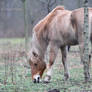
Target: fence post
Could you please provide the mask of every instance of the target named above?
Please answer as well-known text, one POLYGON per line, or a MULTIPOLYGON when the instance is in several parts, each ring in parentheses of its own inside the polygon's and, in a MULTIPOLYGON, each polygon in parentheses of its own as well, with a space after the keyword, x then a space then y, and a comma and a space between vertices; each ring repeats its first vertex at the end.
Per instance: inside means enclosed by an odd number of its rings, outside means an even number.
POLYGON ((28 24, 26 11, 26 0, 22 0, 24 5, 23 4, 24 16, 24 27, 25 39, 25 50, 27 54, 28 46, 28 24))
POLYGON ((88 15, 89 17, 88 10, 88 0, 84 0, 84 55, 83 56, 85 57, 83 57, 84 71, 85 78, 85 82, 89 82, 88 81, 90 77, 89 70, 89 45, 88 47, 89 41, 89 34, 88 36, 89 32, 89 28, 88 15))
MULTIPOLYGON (((27 0, 21 0, 23 1, 23 5, 24 15, 24 28, 25 40, 25 52, 27 55, 28 50, 28 25, 27 16, 26 9, 27 7, 26 6, 27 0)), ((26 71, 24 66, 23 69, 24 67, 24 72, 23 81, 24 79, 23 83, 23 92, 25 92, 25 90, 24 90, 27 85, 24 84, 25 82, 25 77, 26 71)), ((26 57, 26 61, 28 62, 27 56, 26 57)))

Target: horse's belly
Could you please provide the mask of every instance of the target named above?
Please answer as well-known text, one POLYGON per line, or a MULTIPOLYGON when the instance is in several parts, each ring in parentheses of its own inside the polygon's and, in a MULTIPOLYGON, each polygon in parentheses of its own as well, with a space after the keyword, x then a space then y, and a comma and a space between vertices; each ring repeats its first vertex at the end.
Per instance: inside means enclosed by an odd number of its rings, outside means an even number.
POLYGON ((78 44, 78 40, 76 39, 71 39, 68 43, 67 45, 77 45, 78 44))
POLYGON ((65 38, 67 39, 64 39, 65 44, 68 45, 77 45, 78 44, 78 40, 75 34, 70 34, 65 38))

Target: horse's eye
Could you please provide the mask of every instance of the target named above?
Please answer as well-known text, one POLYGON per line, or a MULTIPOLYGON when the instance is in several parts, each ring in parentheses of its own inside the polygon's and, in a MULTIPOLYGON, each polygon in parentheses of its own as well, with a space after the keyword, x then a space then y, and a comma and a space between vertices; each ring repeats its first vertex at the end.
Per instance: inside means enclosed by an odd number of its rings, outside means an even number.
POLYGON ((33 64, 36 66, 37 66, 37 63, 33 64))

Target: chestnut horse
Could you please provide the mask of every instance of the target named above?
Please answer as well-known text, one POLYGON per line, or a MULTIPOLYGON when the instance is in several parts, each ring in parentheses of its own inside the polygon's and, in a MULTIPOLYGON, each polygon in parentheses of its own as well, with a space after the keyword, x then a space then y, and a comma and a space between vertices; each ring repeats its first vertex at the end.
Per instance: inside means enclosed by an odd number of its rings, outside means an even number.
MULTIPOLYGON (((66 46, 69 45, 75 45, 79 44, 80 50, 81 54, 80 52, 81 59, 82 61, 83 49, 83 22, 84 24, 83 11, 85 9, 81 8, 73 11, 65 10, 63 6, 58 6, 53 10, 43 19, 33 28, 32 44, 31 49, 28 56, 29 58, 29 62, 31 67, 32 81, 33 79, 34 83, 39 82, 42 77, 44 71, 47 67, 47 71, 45 79, 46 82, 49 82, 51 78, 52 70, 52 66, 54 62, 57 55, 59 49, 61 50, 62 56, 62 62, 64 66, 64 76, 66 81, 69 77, 69 75, 67 63, 67 57, 66 46), (50 59, 49 58, 49 63, 46 67, 46 63, 44 62, 44 58, 45 52, 47 48, 48 45, 50 45, 50 51, 49 55, 50 59)), ((90 21, 91 19, 91 15, 92 9, 89 9, 89 15, 90 21)), ((90 22, 89 20, 90 24, 91 24, 91 21, 90 22)))

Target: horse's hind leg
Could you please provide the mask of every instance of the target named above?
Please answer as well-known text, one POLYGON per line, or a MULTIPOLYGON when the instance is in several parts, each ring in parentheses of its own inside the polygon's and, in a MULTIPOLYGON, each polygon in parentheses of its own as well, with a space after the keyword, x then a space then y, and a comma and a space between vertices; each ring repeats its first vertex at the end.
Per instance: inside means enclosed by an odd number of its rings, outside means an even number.
POLYGON ((68 67, 67 62, 67 54, 66 47, 62 47, 64 48, 61 48, 62 57, 62 61, 64 68, 64 80, 67 80, 69 77, 68 67))
POLYGON ((50 47, 49 59, 49 63, 47 67, 47 71, 46 76, 44 80, 44 82, 50 82, 52 73, 52 67, 56 58, 57 52, 58 54, 58 49, 59 49, 55 44, 51 44, 50 47))

